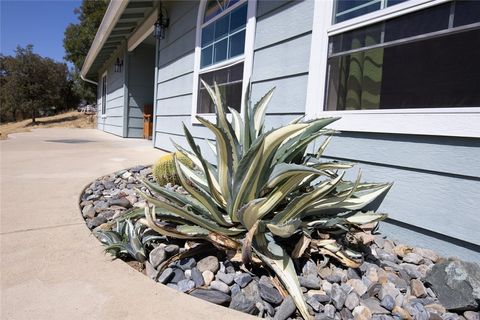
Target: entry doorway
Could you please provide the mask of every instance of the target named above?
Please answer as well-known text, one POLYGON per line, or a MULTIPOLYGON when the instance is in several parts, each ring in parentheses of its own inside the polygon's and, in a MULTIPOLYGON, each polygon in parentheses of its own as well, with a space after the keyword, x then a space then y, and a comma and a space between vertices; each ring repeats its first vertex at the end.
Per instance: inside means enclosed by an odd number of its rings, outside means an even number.
POLYGON ((153 125, 154 111, 154 92, 155 88, 154 84, 155 72, 155 38, 151 34, 128 55, 128 71, 126 84, 128 95, 128 129, 127 137, 136 138, 152 139, 152 134, 154 131, 153 125))

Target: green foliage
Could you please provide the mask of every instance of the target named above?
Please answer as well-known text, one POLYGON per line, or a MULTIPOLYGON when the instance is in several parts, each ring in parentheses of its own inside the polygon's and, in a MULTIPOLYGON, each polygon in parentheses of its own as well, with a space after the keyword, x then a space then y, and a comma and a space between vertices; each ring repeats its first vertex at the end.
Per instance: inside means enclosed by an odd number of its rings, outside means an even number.
POLYGON ((108 1, 102 0, 83 0, 81 6, 74 11, 77 15, 80 23, 74 24, 69 24, 65 31, 63 44, 66 52, 65 59, 72 62, 77 70, 81 69, 84 61, 91 45, 95 37, 97 30, 100 25, 108 5, 108 1))
POLYGON ((46 58, 34 53, 32 45, 28 45, 24 48, 18 46, 15 52, 15 56, 0 56, 0 73, 2 104, 1 117, 3 122, 11 119, 15 121, 19 112, 23 118, 31 116, 33 123, 39 114, 54 107, 57 112, 65 110, 74 106, 74 99, 72 91, 72 82, 70 78, 66 64, 56 62, 49 58, 46 58))
POLYGON ((81 98, 89 102, 94 102, 96 95, 94 85, 85 82, 80 79, 79 74, 90 47, 95 37, 97 30, 100 25, 108 5, 108 1, 104 0, 83 0, 81 6, 74 11, 80 21, 76 24, 69 24, 65 30, 63 44, 66 54, 64 58, 68 61, 72 62, 74 66, 73 76, 75 93, 81 98))
POLYGON ((163 186, 169 183, 175 185, 180 184, 180 180, 176 172, 174 157, 176 156, 179 161, 184 165, 190 168, 193 168, 193 162, 187 157, 180 153, 172 154, 174 153, 169 153, 159 158, 157 162, 153 167, 152 173, 159 185, 163 186))
POLYGON ((252 106, 248 93, 242 115, 232 109, 232 124, 227 119, 226 110, 217 85, 214 90, 204 83, 214 103, 216 110, 216 124, 197 116, 202 124, 212 131, 216 138, 216 164, 206 161, 186 126, 184 130, 191 152, 177 145, 179 152, 188 157, 200 170, 191 170, 175 157, 175 163, 181 184, 190 195, 182 195, 150 182, 144 182, 154 196, 140 192, 156 209, 146 211, 146 218, 139 221, 163 235, 182 238, 204 239, 226 249, 241 248, 243 262, 247 265, 252 261, 252 252, 276 273, 294 300, 304 318, 310 318, 290 255, 300 256, 305 250, 296 248, 296 253, 287 251, 289 239, 299 235, 306 238, 312 251, 331 256, 351 267, 358 267, 362 256, 346 247, 346 235, 358 233, 361 225, 385 219, 386 215, 372 212, 392 185, 360 182, 360 172, 355 182, 344 180, 345 170, 351 168, 352 164, 320 160, 333 132, 325 127, 339 118, 324 118, 305 121, 298 119, 280 128, 265 131, 264 124, 266 107, 273 94, 273 89, 252 106), (307 148, 313 141, 326 137, 314 155, 307 155, 307 148), (332 236, 325 240, 325 234, 332 236))

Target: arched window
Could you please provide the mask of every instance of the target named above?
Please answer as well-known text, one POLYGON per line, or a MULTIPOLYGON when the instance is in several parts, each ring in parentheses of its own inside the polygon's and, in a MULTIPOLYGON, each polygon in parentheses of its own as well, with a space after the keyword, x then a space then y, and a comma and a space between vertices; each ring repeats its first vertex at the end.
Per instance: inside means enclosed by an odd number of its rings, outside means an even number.
POLYGON ((214 112, 213 104, 206 90, 201 83, 200 79, 211 85, 217 83, 227 106, 240 112, 242 101, 243 93, 251 72, 253 56, 253 42, 255 23, 255 10, 256 0, 207 0, 201 2, 197 23, 197 33, 195 59, 193 106, 193 114, 208 114, 214 112))

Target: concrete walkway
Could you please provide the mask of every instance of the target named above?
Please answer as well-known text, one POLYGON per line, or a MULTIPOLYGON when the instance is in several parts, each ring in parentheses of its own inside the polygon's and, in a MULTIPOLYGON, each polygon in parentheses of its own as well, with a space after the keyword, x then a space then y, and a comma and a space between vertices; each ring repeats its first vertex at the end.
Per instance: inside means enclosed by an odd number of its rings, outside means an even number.
POLYGON ((0 142, 1 162, 1 196, 0 200, 1 248, 0 266, 1 286, 1 320, 38 319, 223 319, 251 319, 250 316, 208 303, 178 292, 154 282, 121 261, 111 261, 111 257, 104 255, 101 245, 89 232, 85 225, 78 208, 78 197, 83 187, 99 176, 139 164, 151 164, 161 155, 161 151, 154 149, 149 141, 134 139, 123 139, 94 130, 84 129, 40 129, 29 133, 13 134, 9 140, 0 142))

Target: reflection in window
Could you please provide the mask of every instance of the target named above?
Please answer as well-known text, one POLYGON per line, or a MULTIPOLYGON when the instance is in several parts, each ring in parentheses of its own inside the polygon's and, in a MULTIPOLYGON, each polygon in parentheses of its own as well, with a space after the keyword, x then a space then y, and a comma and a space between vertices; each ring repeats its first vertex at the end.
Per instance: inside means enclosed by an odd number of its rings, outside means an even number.
MULTIPOLYGON (((200 67, 199 78, 212 86, 216 82, 225 100, 226 106, 233 108, 240 111, 242 95, 243 73, 244 64, 242 58, 245 48, 247 13, 248 1, 244 0, 214 0, 212 1, 207 1, 201 33, 201 44, 200 67), (226 62, 235 57, 239 57, 227 67, 224 67, 226 62)), ((207 92, 199 80, 198 88, 197 109, 197 113, 214 113, 214 106, 207 92)))
POLYGON ((408 0, 342 0, 336 0, 335 5, 335 10, 334 23, 338 23, 350 19, 378 10, 401 3, 408 0))
MULTIPOLYGON (((233 66, 205 73, 200 75, 200 78, 212 87, 216 82, 225 101, 225 106, 232 108, 240 112, 240 106, 242 90, 243 70, 243 63, 240 63, 233 66)), ((208 93, 202 83, 199 83, 198 108, 197 113, 214 113, 214 108, 213 103, 208 93)))
POLYGON ((247 8, 247 4, 246 3, 233 10, 207 25, 202 28, 201 55, 201 68, 235 57, 244 53, 245 35, 247 8))
POLYGON ((480 55, 480 47, 475 39, 480 39, 480 30, 476 29, 418 41, 371 49, 333 57, 329 59, 329 76, 327 100, 327 110, 387 109, 408 108, 476 107, 480 106, 480 65, 477 60, 480 55))
POLYGON ((409 37, 428 33, 441 30, 448 29, 451 6, 450 2, 445 4, 441 5, 419 11, 390 20, 385 22, 385 42, 401 39, 409 37))
POLYGON ((238 2, 240 1, 238 0, 208 0, 206 6, 203 23, 204 21, 204 23, 209 21, 238 2))
POLYGON ((335 17, 334 22, 337 23, 353 18, 375 11, 381 9, 381 0, 337 0, 336 2, 335 17))

